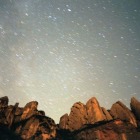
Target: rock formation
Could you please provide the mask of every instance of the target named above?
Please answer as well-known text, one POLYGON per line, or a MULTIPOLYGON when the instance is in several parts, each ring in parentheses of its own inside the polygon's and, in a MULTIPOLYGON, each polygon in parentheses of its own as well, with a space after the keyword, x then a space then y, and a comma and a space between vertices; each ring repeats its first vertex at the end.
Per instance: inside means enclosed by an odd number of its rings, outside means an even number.
MULTIPOLYGON (((45 116, 45 113, 42 111, 38 111, 37 108, 38 103, 36 101, 32 101, 32 102, 26 104, 24 108, 22 108, 18 107, 18 103, 16 103, 13 107, 12 105, 8 106, 8 97, 4 97, 0 98, 0 123, 4 125, 5 128, 7 126, 15 135, 19 136, 23 139, 27 140, 28 139, 39 139, 43 140, 50 139, 54 138, 56 135, 56 125, 54 121, 50 118, 45 116)), ((9 140, 11 140, 10 138, 9 140)))
POLYGON ((86 107, 88 119, 88 124, 93 124, 100 121, 108 121, 109 118, 109 122, 112 118, 109 114, 105 108, 102 109, 99 104, 96 98, 94 97, 93 97, 86 103, 86 107), (104 113, 103 111, 104 109, 104 113))
MULTIPOLYGON (((137 133, 137 130, 136 132, 135 126, 134 126, 128 122, 126 122, 119 120, 115 120, 113 121, 109 121, 111 122, 107 123, 97 126, 90 126, 80 130, 81 131, 77 131, 76 135, 73 136, 73 139, 76 140, 84 139, 85 140, 130 140, 132 134, 135 134, 136 137, 137 133)), ((134 140, 137 140, 135 139, 134 138, 133 136, 133 139, 134 140)))
POLYGON ((27 103, 23 109, 21 117, 21 120, 23 120, 27 119, 36 114, 37 114, 38 110, 37 112, 37 108, 38 102, 34 101, 27 103))
POLYGON ((109 121, 113 120, 113 119, 109 112, 103 107, 101 107, 104 115, 105 115, 105 120, 109 121))
POLYGON ((13 131, 14 129, 15 134, 19 135, 24 139, 42 139, 40 140, 46 139, 44 140, 54 138, 56 134, 56 126, 54 122, 51 118, 46 117, 46 116, 35 115, 31 117, 22 121, 21 122, 16 124, 13 126, 13 131))
POLYGON ((68 123, 66 124, 68 124, 67 128, 71 131, 73 131, 79 129, 82 125, 87 123, 87 118, 86 109, 85 105, 79 102, 77 103, 75 103, 71 109, 70 115, 69 115, 68 119, 68 123))
POLYGON ((136 128, 137 126, 136 119, 134 115, 122 102, 119 101, 117 102, 116 103, 112 105, 110 112, 110 113, 113 117, 113 119, 119 119, 125 121, 127 121, 134 125, 136 128))
POLYGON ((0 98, 0 109, 8 107, 8 104, 9 100, 7 96, 0 98))
POLYGON ((64 119, 60 119, 59 127, 62 129, 69 129, 70 131, 74 131, 79 129, 80 128, 85 124, 92 124, 102 121, 109 121, 113 119, 112 117, 106 109, 102 107, 102 109, 100 106, 96 98, 94 97, 90 99, 86 104, 85 106, 83 103, 78 102, 73 105, 71 109, 70 115, 69 116, 65 116, 65 114, 62 118, 64 119), (68 124, 64 126, 62 126, 62 125, 64 121, 65 119, 65 124, 68 124))
MULTIPOLYGON (((62 129, 62 133, 65 129, 71 131, 67 134, 69 137, 69 140, 82 140, 80 139, 87 140, 113 140, 138 140, 140 139, 140 135, 137 130, 139 130, 138 127, 140 127, 140 123, 139 119, 137 122, 136 117, 139 118, 139 107, 140 103, 134 98, 131 99, 131 105, 132 111, 127 108, 123 103, 119 101, 112 105, 111 109, 108 111, 103 107, 101 107, 95 97, 93 97, 85 105, 79 102, 74 104, 69 115, 65 115, 60 119, 59 128, 62 129), (68 135, 71 132, 73 135, 68 135), (63 122, 66 124, 62 126, 63 122), (134 114, 132 112, 133 110, 134 114)), ((59 138, 62 139, 66 139, 64 138, 59 138)))
POLYGON ((68 118, 68 114, 67 113, 65 114, 60 118, 59 127, 61 129, 67 129, 68 118))
POLYGON ((104 107, 100 107, 99 103, 95 97, 91 98, 85 105, 80 102, 75 103, 72 107, 69 115, 67 114, 63 115, 60 119, 59 125, 55 124, 54 120, 46 116, 44 111, 37 111, 38 102, 34 101, 27 103, 24 108, 17 106, 20 104, 16 103, 15 105, 8 105, 9 100, 7 96, 0 98, 0 139, 5 140, 92 140, 139 140, 140 138, 140 103, 134 98, 131 99, 131 110, 126 107, 123 103, 119 101, 113 104, 110 110, 106 110, 104 107))
POLYGON ((137 101, 134 97, 132 98, 131 99, 131 103, 130 104, 132 112, 135 114, 136 118, 140 121, 140 102, 138 102, 138 99, 137 101))

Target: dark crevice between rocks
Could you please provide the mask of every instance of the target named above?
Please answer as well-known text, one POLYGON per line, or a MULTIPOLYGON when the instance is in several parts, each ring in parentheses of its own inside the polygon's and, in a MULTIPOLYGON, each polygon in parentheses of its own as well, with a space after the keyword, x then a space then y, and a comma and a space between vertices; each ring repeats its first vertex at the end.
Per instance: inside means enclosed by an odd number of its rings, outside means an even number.
POLYGON ((8 125, 2 124, 0 122, 0 140, 23 140, 20 136, 15 134, 12 130, 9 130, 8 125))

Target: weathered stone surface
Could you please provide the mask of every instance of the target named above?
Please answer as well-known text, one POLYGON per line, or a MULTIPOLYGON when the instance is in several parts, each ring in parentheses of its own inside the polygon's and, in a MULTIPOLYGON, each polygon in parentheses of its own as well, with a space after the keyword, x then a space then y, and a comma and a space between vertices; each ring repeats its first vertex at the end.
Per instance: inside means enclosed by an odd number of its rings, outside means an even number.
POLYGON ((23 108, 19 107, 16 109, 15 115, 22 115, 23 111, 23 108))
POLYGON ((71 109, 71 111, 69 116, 65 116, 65 118, 63 115, 60 121, 61 123, 60 128, 63 129, 69 129, 71 131, 77 130, 81 128, 84 124, 93 124, 97 122, 104 121, 109 121, 113 119, 111 115, 109 113, 105 108, 101 108, 97 100, 94 97, 90 99, 86 104, 85 106, 84 104, 79 102, 75 103, 71 109), (69 120, 68 121, 68 122, 65 121, 69 120))
POLYGON ((23 109, 23 112, 21 116, 21 120, 27 119, 32 116, 38 113, 37 110, 38 102, 37 101, 34 101, 27 103, 23 109))
POLYGON ((20 103, 17 103, 13 106, 11 106, 7 107, 6 112, 5 110, 6 121, 5 119, 5 124, 8 124, 9 128, 10 128, 14 120, 16 109, 18 108, 18 104, 20 103))
POLYGON ((21 116, 23 112, 23 108, 19 107, 17 107, 15 113, 14 119, 14 123, 17 123, 21 121, 21 116))
POLYGON ((100 121, 105 121, 106 119, 105 115, 104 115, 102 110, 96 98, 94 97, 92 97, 86 104, 87 116, 88 120, 88 124, 93 124, 100 121))
POLYGON ((130 122, 132 124, 136 127, 137 126, 136 119, 134 115, 122 102, 119 101, 117 102, 116 103, 112 105, 110 112, 111 116, 112 114, 113 119, 118 119, 130 122))
POLYGON ((60 119, 59 126, 60 129, 67 129, 68 127, 68 117, 69 119, 68 114, 64 114, 60 119))
POLYGON ((6 124, 6 119, 5 110, 7 109, 9 100, 7 96, 0 98, 0 123, 5 124, 6 124))
POLYGON ((130 140, 129 137, 130 132, 133 136, 134 134, 133 140, 134 140, 135 136, 136 133, 137 135, 137 132, 136 127, 131 124, 128 122, 124 122, 120 120, 114 120, 116 121, 112 121, 103 125, 95 127, 94 125, 89 127, 87 127, 78 131, 73 138, 70 139, 77 140, 82 140, 80 139, 85 140, 130 140))
POLYGON ((138 120, 140 120, 140 103, 137 99, 133 97, 132 99, 131 97, 131 103, 130 104, 132 112, 133 112, 138 120))
POLYGON ((15 132, 15 134, 22 136, 20 137, 26 140, 27 139, 31 139, 40 138, 42 140, 51 139, 55 137, 56 133, 56 125, 54 121, 50 118, 43 116, 42 116, 37 115, 33 116, 28 119, 24 120, 20 122, 14 126, 13 127, 15 128, 13 128, 15 132))
POLYGON ((7 96, 3 96, 5 97, 0 98, 0 109, 3 108, 8 107, 8 104, 9 100, 7 96))
POLYGON ((45 112, 41 110, 39 110, 38 112, 38 116, 39 115, 45 116, 45 112))
MULTIPOLYGON (((38 102, 34 101, 27 103, 24 108, 22 108, 18 107, 18 103, 17 103, 13 106, 14 105, 9 105, 8 107, 8 97, 2 97, 4 98, 0 98, 0 123, 7 127, 7 129, 12 130, 8 137, 4 135, 6 134, 4 133, 1 137, 0 135, 0 140, 1 138, 5 138, 8 140, 10 135, 13 137, 14 135, 11 133, 15 132, 16 134, 17 135, 23 139, 27 140, 28 139, 35 140, 35 139, 37 140, 42 139, 40 140, 52 139, 55 137, 56 133, 56 125, 54 121, 50 118, 44 116, 46 112, 42 111, 38 111, 37 108, 38 102)), ((15 139, 10 138, 12 139, 9 140, 15 140, 16 138, 15 136, 15 139)), ((2 126, 1 124, 0 126, 2 126)))
POLYGON ((102 110, 104 115, 105 115, 107 121, 113 120, 113 119, 109 112, 103 107, 101 107, 102 110))
POLYGON ((86 108, 84 104, 80 102, 76 102, 78 103, 75 103, 71 109, 71 110, 68 121, 68 129, 71 131, 78 130, 82 125, 87 123, 87 117, 86 108))
POLYGON ((26 104, 26 106, 22 108, 18 107, 18 102, 14 105, 8 105, 8 97, 0 98, 0 139, 13 140, 17 140, 15 139, 22 140, 49 140, 53 139, 60 140, 92 140, 122 140, 140 140, 140 120, 138 120, 139 116, 139 102, 134 98, 131 99, 131 106, 133 113, 122 103, 119 101, 112 105, 111 110, 107 111, 104 107, 100 107, 99 103, 94 97, 89 100, 85 106, 83 103, 78 102, 74 104, 69 115, 67 114, 63 115, 60 120, 59 128, 51 118, 45 116, 45 111, 38 111, 37 108, 38 103, 35 101, 26 104), (137 124, 136 120, 134 115, 138 116, 137 117, 137 124))

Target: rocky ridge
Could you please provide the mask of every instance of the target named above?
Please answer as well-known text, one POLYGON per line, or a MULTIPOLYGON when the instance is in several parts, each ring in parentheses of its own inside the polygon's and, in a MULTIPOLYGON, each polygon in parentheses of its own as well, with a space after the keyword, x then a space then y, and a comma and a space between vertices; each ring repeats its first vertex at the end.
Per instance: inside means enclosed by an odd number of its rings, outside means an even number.
POLYGON ((18 107, 19 103, 17 103, 14 105, 8 105, 9 100, 7 96, 0 98, 0 140, 58 140, 114 140, 140 140, 140 102, 133 97, 130 104, 131 110, 127 107, 121 102, 119 101, 113 104, 110 110, 106 110, 103 106, 102 108, 99 103, 95 97, 93 97, 85 104, 78 102, 73 105, 69 114, 64 114, 60 119, 59 124, 55 124, 54 120, 46 116, 44 111, 40 111, 37 109, 38 103, 37 101, 33 101, 26 104, 25 107, 18 107))
MULTIPOLYGON (((42 139, 40 140, 50 139, 54 138, 56 134, 56 125, 53 119, 46 117, 44 111, 38 111, 37 108, 38 103, 37 101, 33 101, 26 104, 25 107, 21 108, 22 107, 18 107, 18 103, 17 103, 13 106, 14 105, 9 105, 8 107, 8 102, 9 100, 7 96, 0 98, 0 126, 2 126, 6 129, 7 126, 8 130, 12 132, 15 136, 14 138, 11 138, 11 136, 9 136, 10 138, 8 139, 6 135, 6 140, 11 140, 15 140, 17 135, 18 138, 27 140, 32 139, 42 139)), ((2 132, 1 127, 0 131, 0 135, 2 132)))
POLYGON ((105 122, 108 121, 114 120, 113 119, 109 112, 104 108, 103 107, 101 108, 98 102, 95 97, 92 97, 86 104, 85 106, 83 103, 78 102, 73 105, 71 109, 70 115, 68 116, 66 116, 66 114, 60 118, 60 122, 59 125, 60 129, 69 129, 70 131, 74 131, 79 129, 85 124, 95 124, 96 122, 105 121, 105 122))

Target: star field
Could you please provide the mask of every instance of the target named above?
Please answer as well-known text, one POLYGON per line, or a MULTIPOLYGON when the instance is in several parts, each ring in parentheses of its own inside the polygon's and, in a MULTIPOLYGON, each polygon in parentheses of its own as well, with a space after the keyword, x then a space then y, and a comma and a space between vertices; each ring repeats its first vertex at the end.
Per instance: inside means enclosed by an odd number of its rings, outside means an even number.
POLYGON ((66 113, 69 113, 71 106, 76 102, 80 101, 86 103, 92 96, 96 97, 100 104, 106 108, 109 109, 113 103, 120 100, 129 107, 130 99, 132 97, 136 97, 140 102, 140 17, 140 2, 137 0, 116 0, 56 0, 0 0, 0 96, 8 96, 11 104, 19 102, 19 106, 23 106, 28 102, 35 100, 39 102, 39 109, 44 110, 47 116, 49 116, 54 119, 57 124, 61 116, 66 113))

